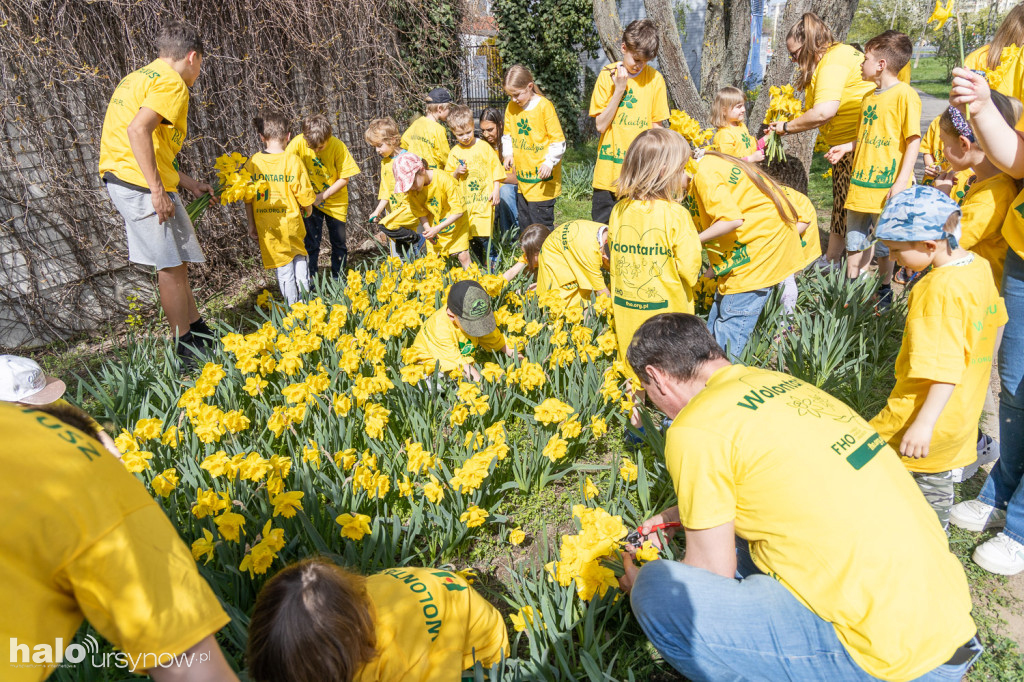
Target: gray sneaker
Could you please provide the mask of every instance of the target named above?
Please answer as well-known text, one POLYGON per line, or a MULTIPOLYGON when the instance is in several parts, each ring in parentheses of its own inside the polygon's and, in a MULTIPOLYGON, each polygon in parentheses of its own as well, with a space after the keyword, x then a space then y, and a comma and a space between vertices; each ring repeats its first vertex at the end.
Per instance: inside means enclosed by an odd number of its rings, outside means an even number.
POLYGON ((966 530, 979 532, 993 528, 1003 528, 1006 523, 1006 511, 997 509, 992 506, 978 500, 968 500, 955 505, 950 510, 950 523, 966 530))

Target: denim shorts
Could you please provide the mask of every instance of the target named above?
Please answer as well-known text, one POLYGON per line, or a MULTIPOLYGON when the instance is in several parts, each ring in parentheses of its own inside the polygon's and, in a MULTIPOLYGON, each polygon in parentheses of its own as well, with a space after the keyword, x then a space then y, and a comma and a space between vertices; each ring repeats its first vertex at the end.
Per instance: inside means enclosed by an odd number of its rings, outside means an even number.
POLYGON ((886 257, 890 254, 888 248, 881 242, 877 242, 874 238, 875 230, 879 218, 879 214, 866 213, 847 209, 847 218, 846 249, 849 253, 867 251, 875 241, 876 255, 880 257, 886 257))

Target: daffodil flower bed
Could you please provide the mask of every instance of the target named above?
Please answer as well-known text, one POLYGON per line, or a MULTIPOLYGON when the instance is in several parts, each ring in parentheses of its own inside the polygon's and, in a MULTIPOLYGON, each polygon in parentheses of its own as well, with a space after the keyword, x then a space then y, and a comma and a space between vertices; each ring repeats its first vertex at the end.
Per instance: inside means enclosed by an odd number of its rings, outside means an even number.
POLYGON ((546 626, 531 629, 530 657, 507 663, 520 670, 579 670, 585 654, 603 669, 617 664, 600 645, 608 634, 632 626, 626 605, 614 602, 614 579, 595 560, 615 556, 628 523, 635 527, 671 494, 652 495, 652 482, 668 478, 647 471, 654 457, 612 455, 598 464, 592 455, 611 426, 620 428, 633 403, 623 392, 623 367, 617 361, 609 298, 601 297, 588 306, 566 305, 557 291, 539 297, 512 291, 501 277, 449 268, 435 256, 409 263, 387 258, 375 269, 348 272, 346 284, 325 285, 323 297, 286 308, 264 292, 248 328, 225 334, 195 378, 180 381, 170 354, 156 362, 138 353, 124 365, 106 365, 88 388, 119 431, 116 441, 126 467, 148 486, 179 531, 232 616, 230 643, 242 650, 248 613, 264 580, 291 561, 321 552, 364 574, 406 564, 436 566, 461 560, 478 541, 503 546, 508 553, 529 539, 541 555, 514 575, 504 597, 515 608, 532 607, 546 626), (473 275, 492 294, 497 324, 522 359, 475 350, 481 381, 465 381, 459 371, 446 376, 430 363, 410 362, 408 350, 423 320, 443 304, 450 284, 473 275), (564 580, 581 554, 562 539, 562 557, 549 556, 548 537, 528 537, 506 500, 513 494, 534 494, 556 483, 568 496, 561 519, 553 509, 550 524, 567 523, 572 500, 583 530, 576 547, 588 547, 576 584, 564 580), (552 663, 544 653, 554 646, 564 648, 566 660, 552 663), (592 630, 596 618, 607 630, 592 630))

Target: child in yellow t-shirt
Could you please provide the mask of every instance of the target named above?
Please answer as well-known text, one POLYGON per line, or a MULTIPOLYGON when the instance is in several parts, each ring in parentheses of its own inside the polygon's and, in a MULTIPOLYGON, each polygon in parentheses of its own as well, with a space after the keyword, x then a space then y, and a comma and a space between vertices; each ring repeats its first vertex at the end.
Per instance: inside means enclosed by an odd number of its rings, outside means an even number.
POLYGON ((553 105, 537 88, 529 69, 521 65, 513 65, 507 73, 504 82, 504 89, 512 100, 507 106, 504 119, 504 133, 502 137, 502 157, 506 170, 515 170, 519 182, 518 219, 520 225, 541 224, 554 227, 554 202, 561 192, 561 158, 565 151, 565 138, 553 105))
POLYGON ((429 253, 444 258, 455 257, 466 270, 471 264, 469 252, 469 226, 466 218, 464 201, 458 183, 445 171, 428 169, 426 162, 410 152, 397 157, 392 168, 395 179, 395 191, 406 193, 412 214, 418 218, 421 236, 426 240, 429 253))
POLYGON ((939 134, 939 123, 941 116, 937 116, 929 125, 921 141, 920 149, 923 155, 924 171, 921 185, 933 185, 936 177, 950 168, 944 154, 942 141, 939 134))
POLYGON ((331 273, 335 279, 341 276, 347 258, 346 225, 348 206, 348 184, 350 179, 361 172, 345 143, 335 137, 327 117, 323 115, 314 115, 304 120, 302 133, 291 140, 286 150, 298 156, 302 160, 314 190, 317 194, 312 214, 304 220, 306 231, 305 245, 308 255, 309 275, 311 279, 317 274, 319 254, 323 228, 326 223, 331 250, 331 273))
MULTIPOLYGON (((947 150, 946 158, 954 172, 972 171, 973 176, 962 199, 957 201, 962 209, 960 246, 974 252, 986 260, 991 267, 997 287, 1001 287, 1004 262, 1007 254, 1008 245, 1002 233, 1003 222, 1018 191, 1015 181, 992 164, 976 140, 970 124, 957 109, 951 107, 938 119, 942 144, 947 150)), ((1009 126, 1016 126, 1016 116, 1008 97, 993 91, 991 99, 1009 126)), ((949 183, 935 185, 944 190, 949 183)))
POLYGON ((457 106, 452 108, 448 118, 448 125, 459 144, 449 152, 444 168, 457 182, 462 193, 467 215, 470 245, 480 264, 486 267, 497 260, 497 249, 492 240, 495 207, 500 203, 500 191, 506 177, 506 173, 494 149, 486 142, 475 137, 472 111, 466 106, 457 106))
POLYGON ((757 141, 749 132, 745 124, 746 110, 745 94, 739 88, 728 86, 716 92, 711 111, 711 124, 717 128, 713 141, 713 148, 723 153, 750 162, 761 162, 764 158, 764 152, 758 148, 757 141))
POLYGON ((282 294, 290 306, 299 300, 301 291, 307 291, 309 287, 307 252, 304 244, 305 232, 303 217, 310 215, 316 196, 303 163, 298 156, 286 152, 286 146, 290 138, 289 121, 280 112, 270 112, 253 121, 266 151, 254 154, 244 166, 255 183, 264 183, 265 188, 245 203, 249 237, 259 242, 264 267, 275 271, 282 294))
POLYGON ((450 92, 444 88, 437 88, 427 93, 425 115, 414 120, 401 137, 401 147, 419 156, 426 161, 430 169, 443 169, 450 150, 447 132, 442 124, 449 116, 452 100, 450 92))
POLYGON ((691 152, 686 140, 674 131, 659 127, 642 132, 627 150, 618 184, 619 201, 612 210, 608 228, 613 316, 617 339, 619 360, 626 362, 626 351, 636 330, 649 318, 664 312, 694 313, 694 290, 701 268, 701 246, 690 212, 679 203, 684 194, 685 168, 691 152))
POLYGON ((913 47, 909 37, 896 31, 887 31, 867 41, 862 68, 862 79, 875 83, 877 89, 864 97, 857 138, 852 142, 832 147, 825 157, 834 164, 852 150, 854 156, 850 189, 844 206, 834 210, 847 210, 847 277, 854 279, 866 273, 874 254, 878 256, 878 270, 881 282, 878 294, 880 307, 885 308, 891 303, 892 262, 884 245, 874 245, 874 227, 886 202, 913 183, 913 170, 920 145, 921 100, 912 87, 898 79, 898 73, 911 58, 913 47))
POLYGON ((412 212, 405 194, 395 191, 395 179, 393 171, 393 162, 396 157, 407 152, 400 145, 400 136, 397 125, 392 118, 380 118, 371 121, 364 135, 365 141, 374 148, 381 157, 381 170, 378 196, 379 202, 368 218, 371 223, 379 221, 381 226, 381 233, 393 246, 393 252, 405 258, 415 257, 425 242, 422 236, 417 232, 419 220, 412 212), (385 217, 381 220, 381 214, 387 210, 385 217))
POLYGON ((598 153, 593 175, 592 220, 600 224, 607 224, 612 209, 616 202, 615 189, 626 151, 634 139, 642 132, 668 119, 670 114, 664 77, 648 63, 658 56, 659 40, 656 24, 648 18, 630 22, 623 32, 621 46, 623 59, 602 68, 596 80, 590 103, 589 116, 595 119, 595 125, 600 135, 598 153))
POLYGON ((896 383, 883 410, 870 421, 872 427, 900 453, 945 528, 954 499, 953 469, 968 465, 976 459, 977 427, 987 392, 997 331, 1008 319, 987 262, 959 245, 961 208, 935 187, 916 186, 891 198, 878 223, 878 238, 884 241, 901 264, 917 272, 932 267, 911 290, 902 346, 895 365, 896 383))
POLYGON ((706 244, 711 268, 719 284, 709 316, 709 329, 716 340, 735 359, 741 355, 772 289, 805 266, 800 229, 806 230, 796 210, 781 187, 752 164, 716 151, 708 151, 698 163, 692 179, 687 181, 701 221, 700 241, 706 244))
POLYGON ((451 286, 447 298, 446 307, 438 310, 425 320, 411 346, 402 355, 406 363, 426 363, 432 366, 436 363, 444 373, 462 368, 465 378, 474 381, 481 379, 473 355, 477 348, 494 351, 500 351, 512 358, 514 352, 497 326, 489 296, 480 284, 472 280, 462 280, 451 286))
POLYGON ((429 682, 459 678, 462 671, 471 670, 479 662, 486 670, 509 655, 508 633, 501 614, 457 574, 441 570, 411 567, 391 568, 365 578, 345 570, 323 557, 303 560, 280 571, 261 589, 250 621, 247 657, 249 678, 256 682, 283 682, 293 680, 329 680, 341 682, 429 682))
POLYGON ((568 221, 552 230, 543 225, 535 224, 524 230, 520 240, 523 250, 524 267, 536 275, 536 289, 538 294, 557 288, 566 301, 578 303, 590 300, 592 294, 605 295, 609 293, 603 273, 609 266, 609 249, 608 226, 582 219, 568 221))

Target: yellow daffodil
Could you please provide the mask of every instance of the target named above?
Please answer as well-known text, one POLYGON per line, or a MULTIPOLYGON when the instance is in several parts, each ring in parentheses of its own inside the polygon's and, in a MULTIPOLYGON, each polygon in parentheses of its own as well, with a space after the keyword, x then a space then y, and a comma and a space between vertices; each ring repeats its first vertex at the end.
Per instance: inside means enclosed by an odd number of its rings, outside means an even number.
POLYGON ((544 456, 549 458, 552 462, 556 462, 566 456, 568 442, 556 435, 550 437, 542 452, 544 456))
POLYGON ((341 536, 357 541, 360 540, 366 535, 371 533, 370 520, 369 516, 362 514, 345 513, 336 517, 336 523, 341 526, 341 536))
POLYGON ((536 421, 544 424, 561 423, 571 415, 575 410, 572 406, 565 403, 555 398, 548 398, 536 406, 534 410, 534 416, 536 421))
POLYGON ((295 516, 297 512, 303 509, 301 500, 304 496, 304 492, 300 491, 290 491, 276 495, 271 498, 271 502, 273 506, 273 516, 281 515, 287 518, 291 518, 295 516))
POLYGON ((584 488, 584 499, 589 500, 593 499, 598 496, 599 490, 593 482, 590 477, 587 477, 585 481, 584 488))
POLYGON ((162 420, 154 418, 149 418, 137 421, 133 434, 139 443, 154 439, 160 438, 162 434, 163 426, 162 420))
POLYGON ((213 519, 222 538, 231 542, 238 542, 240 534, 245 522, 244 516, 230 511, 227 511, 213 519))
POLYGON ((487 511, 475 505, 471 505, 465 512, 460 515, 459 520, 467 526, 467 528, 472 528, 480 526, 484 524, 489 515, 487 511))
POLYGON ((136 473, 150 469, 149 460, 153 458, 152 452, 135 450, 122 454, 122 463, 129 472, 136 473))
POLYGON ((594 436, 599 438, 607 433, 608 427, 605 419, 597 416, 591 416, 590 427, 594 436))
POLYGON ((659 555, 658 551, 649 540, 643 543, 642 547, 638 549, 635 553, 636 558, 644 562, 652 561, 658 559, 659 555))
POLYGON ((150 484, 154 494, 165 498, 175 489, 179 482, 179 476, 174 468, 170 468, 165 470, 160 474, 154 477, 150 484))
POLYGON ((214 539, 212 532, 207 529, 203 529, 203 537, 194 541, 191 546, 191 552, 195 561, 199 561, 202 557, 206 557, 204 563, 208 564, 213 557, 215 548, 217 543, 214 539))
POLYGON ((518 528, 510 530, 509 537, 509 542, 514 545, 518 546, 524 541, 526 536, 524 531, 518 528))
POLYGON ((638 476, 638 469, 636 464, 627 458, 623 458, 620 465, 619 474, 622 479, 627 482, 635 482, 638 476))
POLYGON ((933 12, 926 22, 927 23, 937 22, 934 28, 935 32, 941 30, 945 23, 950 19, 953 14, 955 0, 948 0, 945 6, 942 5, 941 0, 937 0, 933 12))

